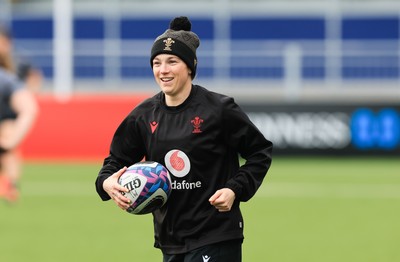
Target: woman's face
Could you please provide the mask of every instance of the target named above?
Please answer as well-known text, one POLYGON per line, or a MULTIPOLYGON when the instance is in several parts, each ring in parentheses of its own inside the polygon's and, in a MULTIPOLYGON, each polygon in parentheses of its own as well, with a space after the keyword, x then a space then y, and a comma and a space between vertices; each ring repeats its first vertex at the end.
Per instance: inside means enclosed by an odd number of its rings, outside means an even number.
POLYGON ((153 73, 156 81, 166 96, 175 97, 179 97, 186 94, 190 93, 191 86, 192 82, 191 76, 191 72, 186 63, 177 56, 168 54, 160 54, 155 57, 152 62, 153 64, 153 73))

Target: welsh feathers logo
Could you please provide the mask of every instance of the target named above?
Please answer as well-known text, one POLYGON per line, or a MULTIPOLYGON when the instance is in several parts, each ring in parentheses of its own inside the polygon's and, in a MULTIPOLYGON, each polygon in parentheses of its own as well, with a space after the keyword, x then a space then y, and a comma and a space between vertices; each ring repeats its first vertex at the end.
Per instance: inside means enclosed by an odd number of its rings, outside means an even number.
POLYGON ((203 132, 201 130, 201 126, 204 121, 204 120, 197 116, 195 118, 191 120, 191 122, 193 126, 194 129, 193 129, 192 133, 199 133, 203 132))
POLYGON ((191 165, 190 166, 190 161, 187 155, 183 152, 179 150, 175 149, 173 149, 168 152, 165 156, 164 161, 166 166, 172 175, 180 178, 185 176, 189 173, 191 165))
POLYGON ((175 42, 176 41, 172 40, 172 38, 168 38, 162 41, 165 43, 165 47, 164 50, 168 51, 172 51, 171 47, 175 42))

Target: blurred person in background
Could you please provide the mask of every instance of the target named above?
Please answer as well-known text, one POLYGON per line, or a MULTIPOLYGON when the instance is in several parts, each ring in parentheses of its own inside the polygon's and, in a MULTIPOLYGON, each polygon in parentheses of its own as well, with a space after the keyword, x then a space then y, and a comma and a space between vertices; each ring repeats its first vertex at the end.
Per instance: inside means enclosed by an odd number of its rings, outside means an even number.
POLYGON ((16 54, 14 49, 11 31, 5 26, 0 25, 0 53, 5 61, 1 62, 14 73, 15 73, 20 80, 26 83, 26 87, 34 92, 38 92, 42 86, 43 78, 42 72, 28 61, 28 59, 24 58, 19 54, 16 54))
POLYGON ((13 57, 10 33, 4 27, 0 27, 0 197, 10 202, 14 202, 18 200, 19 196, 18 186, 21 174, 21 159, 18 151, 18 147, 26 136, 34 122, 38 111, 38 107, 34 93, 39 90, 41 82, 41 75, 33 69, 24 65, 18 70, 13 57))
POLYGON ((159 162, 167 167, 171 175, 172 182, 175 186, 166 204, 159 209, 153 212, 155 247, 161 249, 164 262, 214 261, 223 262, 242 262, 243 220, 239 204, 252 198, 260 186, 271 164, 272 143, 266 139, 236 103, 233 98, 212 92, 201 86, 191 84, 196 74, 197 63, 196 50, 200 43, 198 36, 191 31, 191 24, 187 17, 179 17, 172 20, 169 29, 155 40, 151 52, 150 62, 156 82, 162 91, 138 105, 125 119, 116 131, 111 144, 109 156, 105 160, 96 180, 96 190, 103 200, 112 200, 125 211, 130 205, 129 200, 120 192, 127 192, 126 188, 118 184, 118 179, 127 167, 144 159, 159 162), (247 161, 240 167, 239 155, 247 161), (191 183, 195 187, 185 188, 184 183, 191 183))

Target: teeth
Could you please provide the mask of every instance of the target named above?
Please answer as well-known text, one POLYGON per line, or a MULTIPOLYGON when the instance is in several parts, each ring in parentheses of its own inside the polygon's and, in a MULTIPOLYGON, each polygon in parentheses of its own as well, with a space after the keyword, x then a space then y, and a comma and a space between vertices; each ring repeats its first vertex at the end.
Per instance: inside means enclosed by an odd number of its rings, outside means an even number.
POLYGON ((166 81, 170 81, 174 78, 161 78, 161 80, 165 82, 166 81))

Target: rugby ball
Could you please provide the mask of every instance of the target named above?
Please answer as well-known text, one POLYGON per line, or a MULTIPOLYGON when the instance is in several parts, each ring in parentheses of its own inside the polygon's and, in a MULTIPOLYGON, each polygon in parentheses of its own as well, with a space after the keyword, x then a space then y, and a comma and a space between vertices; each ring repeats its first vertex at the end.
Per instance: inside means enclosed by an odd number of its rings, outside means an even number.
POLYGON ((131 205, 126 211, 132 214, 148 214, 160 208, 166 203, 171 192, 171 180, 168 171, 164 166, 157 162, 151 161, 143 161, 135 164, 129 167, 118 179, 119 184, 127 188, 130 192, 120 192, 131 200, 131 205))

